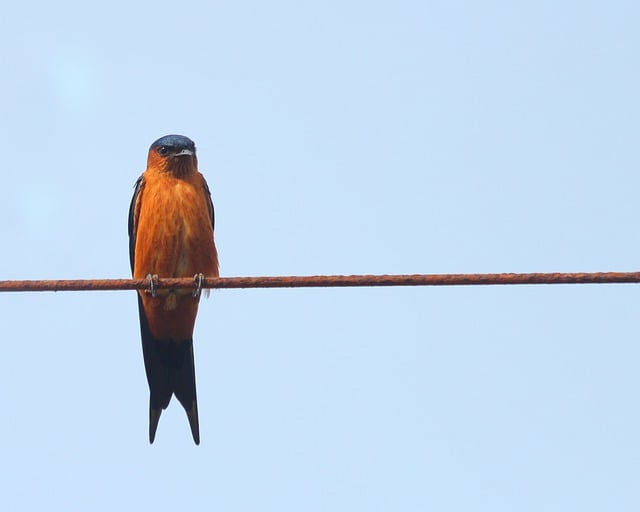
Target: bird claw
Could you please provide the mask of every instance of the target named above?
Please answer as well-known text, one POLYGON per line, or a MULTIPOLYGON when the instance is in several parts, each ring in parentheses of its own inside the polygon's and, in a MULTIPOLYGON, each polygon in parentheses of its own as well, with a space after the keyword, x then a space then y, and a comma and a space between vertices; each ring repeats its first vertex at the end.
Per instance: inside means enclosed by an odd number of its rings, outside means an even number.
POLYGON ((151 294, 152 298, 157 296, 157 291, 158 275, 156 274, 148 274, 146 277, 149 283, 149 287, 146 291, 151 294))
POLYGON ((197 273, 199 274, 194 275, 194 287, 192 295, 194 298, 198 298, 200 296, 205 279, 205 275, 201 273, 197 273))

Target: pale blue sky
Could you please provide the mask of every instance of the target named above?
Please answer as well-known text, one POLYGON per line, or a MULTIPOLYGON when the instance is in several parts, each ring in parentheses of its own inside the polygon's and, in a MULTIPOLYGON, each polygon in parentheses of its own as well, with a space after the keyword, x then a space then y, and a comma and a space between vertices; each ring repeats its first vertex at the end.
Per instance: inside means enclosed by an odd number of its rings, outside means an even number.
MULTIPOLYGON (((8 3, 0 15, 2 169, 5 180, 0 215, 4 243, 0 279, 128 277, 126 217, 134 182, 144 168, 148 145, 163 134, 180 133, 195 139, 216 207, 216 236, 224 275, 573 271, 639 270, 638 214, 640 113, 639 4, 631 1, 441 2, 119 2, 8 3)), ((635 285, 406 288, 401 289, 229 290, 215 292, 201 307, 195 338, 202 445, 194 447, 183 410, 174 401, 162 417, 154 446, 147 444, 148 393, 142 360, 134 292, 1 294, 4 355, 0 359, 0 388, 4 390, 0 431, 0 510, 123 510, 325 511, 635 511, 640 508, 639 291, 635 285)))

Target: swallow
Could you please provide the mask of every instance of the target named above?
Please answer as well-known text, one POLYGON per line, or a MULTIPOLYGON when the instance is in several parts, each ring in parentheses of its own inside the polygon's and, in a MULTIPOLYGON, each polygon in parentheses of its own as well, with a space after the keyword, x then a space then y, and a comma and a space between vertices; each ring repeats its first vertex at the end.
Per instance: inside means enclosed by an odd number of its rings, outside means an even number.
POLYGON ((195 445, 200 442, 193 345, 193 333, 204 276, 219 277, 217 252, 214 240, 215 215, 210 190, 204 177, 198 170, 195 143, 182 135, 167 135, 156 140, 149 148, 146 171, 137 180, 129 211, 128 227, 130 261, 133 278, 149 280, 149 289, 138 291, 138 306, 144 363, 150 392, 149 413, 149 441, 153 444, 162 410, 166 409, 174 394, 186 412, 195 445), (156 289, 154 283, 159 278, 194 276, 194 289, 156 289))

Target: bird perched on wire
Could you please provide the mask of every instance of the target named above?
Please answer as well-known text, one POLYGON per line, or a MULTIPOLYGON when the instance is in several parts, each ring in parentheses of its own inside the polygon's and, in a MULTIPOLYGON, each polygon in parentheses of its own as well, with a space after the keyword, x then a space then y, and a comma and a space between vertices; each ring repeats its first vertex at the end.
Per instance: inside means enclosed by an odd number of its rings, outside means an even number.
POLYGON ((149 418, 149 441, 153 443, 162 410, 167 408, 173 393, 185 409, 195 444, 200 443, 193 349, 193 333, 204 276, 218 277, 218 256, 214 241, 214 210, 209 189, 204 177, 198 170, 195 143, 182 135, 167 135, 155 141, 149 150, 146 170, 137 181, 129 213, 130 263, 134 279, 149 279, 149 289, 138 291, 138 303, 144 362, 150 393, 149 418), (157 278, 194 276, 194 289, 156 289, 157 278))

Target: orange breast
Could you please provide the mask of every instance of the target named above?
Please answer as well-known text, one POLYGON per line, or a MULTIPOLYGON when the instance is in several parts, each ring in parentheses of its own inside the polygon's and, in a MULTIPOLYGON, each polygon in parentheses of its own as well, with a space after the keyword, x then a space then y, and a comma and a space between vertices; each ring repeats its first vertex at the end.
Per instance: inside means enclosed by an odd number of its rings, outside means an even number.
MULTIPOLYGON (((147 171, 144 177, 144 187, 138 199, 140 206, 137 222, 134 270, 134 278, 144 278, 149 274, 165 277, 191 277, 199 273, 209 276, 218 276, 218 259, 213 237, 213 230, 208 195, 204 185, 204 177, 197 171, 186 176, 177 178, 168 173, 154 173, 147 171)), ((193 298, 191 289, 181 290, 159 290, 157 298, 140 291, 152 334, 158 339, 187 339, 192 337, 199 298, 193 298)))

